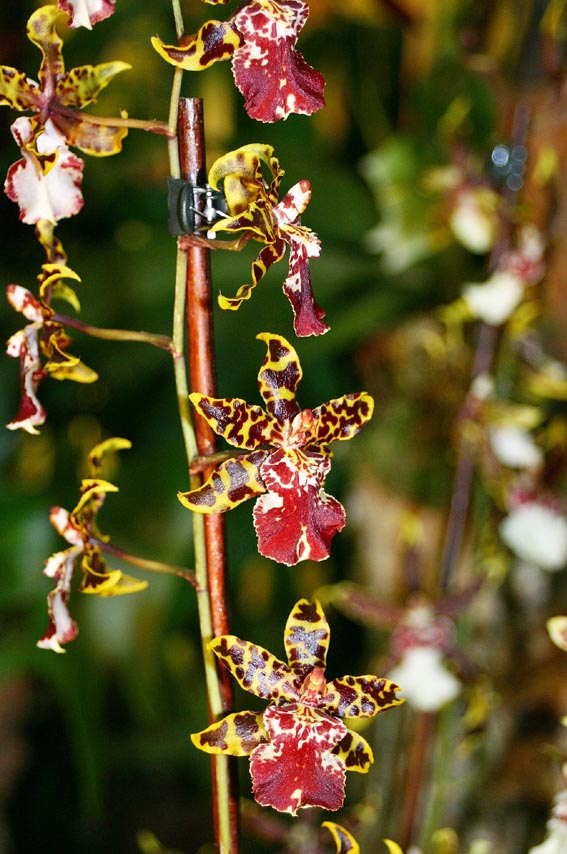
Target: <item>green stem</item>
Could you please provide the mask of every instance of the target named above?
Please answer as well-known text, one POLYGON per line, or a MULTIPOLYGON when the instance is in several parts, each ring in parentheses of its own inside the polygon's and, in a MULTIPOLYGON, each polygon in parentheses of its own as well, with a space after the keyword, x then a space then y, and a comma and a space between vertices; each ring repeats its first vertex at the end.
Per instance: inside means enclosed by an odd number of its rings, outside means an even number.
POLYGON ((53 316, 53 321, 61 324, 66 327, 73 328, 98 339, 146 343, 175 354, 175 350, 172 339, 168 336, 140 331, 102 328, 94 327, 80 320, 56 312, 53 316))
MULTIPOLYGON (((181 427, 188 465, 190 484, 193 489, 201 484, 201 476, 191 473, 191 462, 199 453, 188 397, 187 366, 185 351, 185 328, 187 280, 187 253, 178 246, 176 260, 175 289, 172 337, 174 374, 181 427)), ((192 514, 197 605, 210 720, 217 721, 226 710, 215 658, 207 645, 214 636, 209 589, 207 543, 204 516, 192 514)), ((220 854, 237 854, 238 841, 234 829, 236 808, 230 797, 231 785, 228 757, 214 755, 212 759, 215 832, 220 854)), ((172 177, 181 177, 181 171, 178 139, 173 140, 172 135, 178 128, 179 97, 183 71, 177 68, 173 77, 168 124, 170 138, 168 144, 170 172, 172 177)), ((178 39, 183 35, 183 23, 179 0, 171 0, 178 39)))
MULTIPOLYGON (((142 130, 171 137, 171 132, 168 125, 164 122, 159 120, 149 120, 135 119, 125 116, 111 117, 89 114, 82 114, 88 123, 108 127, 123 127, 142 130)), ((76 118, 76 112, 62 108, 58 110, 61 115, 76 118)))
POLYGON ((139 557, 107 542, 93 537, 90 542, 105 552, 111 554, 132 565, 144 570, 165 574, 173 575, 184 578, 196 588, 197 584, 195 573, 186 568, 176 566, 159 561, 139 557))

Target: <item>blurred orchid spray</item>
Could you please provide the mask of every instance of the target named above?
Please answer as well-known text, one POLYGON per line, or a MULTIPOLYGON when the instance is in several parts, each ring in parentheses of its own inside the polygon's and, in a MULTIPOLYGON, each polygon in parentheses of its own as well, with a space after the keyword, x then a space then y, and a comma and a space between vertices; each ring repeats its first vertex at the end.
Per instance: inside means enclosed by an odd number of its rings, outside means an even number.
MULTIPOLYGON (((11 282, 6 289, 8 303, 27 323, 8 338, 7 355, 19 360, 20 403, 6 428, 36 444, 62 427, 50 378, 91 386, 109 383, 70 351, 69 330, 108 342, 149 344, 170 355, 186 472, 176 471, 175 529, 191 524, 192 568, 175 563, 179 534, 164 533, 167 560, 141 557, 121 548, 98 527, 120 466, 116 453, 133 445, 99 427, 82 437, 79 497, 71 512, 56 504, 44 517, 69 545, 45 560, 44 574, 52 580, 46 629, 35 645, 50 652, 81 655, 80 626, 93 617, 69 604, 74 591, 105 598, 155 587, 106 564, 109 559, 190 583, 184 614, 193 613, 203 663, 193 666, 193 641, 181 640, 184 665, 170 652, 178 696, 192 673, 187 707, 194 747, 211 758, 212 831, 197 826, 206 851, 211 832, 219 854, 238 854, 244 836, 254 852, 365 854, 561 854, 567 845, 566 756, 567 672, 554 650, 566 650, 564 569, 567 564, 567 518, 563 484, 567 452, 567 370, 562 339, 567 313, 558 308, 558 227, 567 203, 561 181, 566 165, 543 96, 517 90, 498 70, 498 26, 513 37, 536 33, 556 102, 562 105, 565 2, 550 0, 520 19, 472 13, 468 4, 437 0, 426 12, 413 2, 308 3, 303 0, 236 0, 223 20, 205 20, 200 2, 183 12, 200 23, 188 34, 179 0, 171 2, 177 40, 146 34, 152 78, 174 66, 167 120, 131 118, 122 106, 114 118, 85 110, 130 63, 114 60, 66 69, 62 53, 77 50, 123 13, 120 0, 60 0, 31 12, 25 33, 41 56, 37 79, 10 65, 0 65, 0 104, 20 113, 9 128, 21 155, 8 169, 4 189, 44 255, 35 287, 11 282), (60 236, 61 222, 89 210, 83 192, 84 162, 73 150, 99 158, 121 154, 130 129, 150 131, 167 142, 169 230, 176 238, 171 335, 95 325, 78 318, 82 260, 76 231, 68 230, 71 261, 60 236), (332 137, 350 108, 364 151, 357 180, 374 199, 380 223, 355 236, 363 282, 341 298, 327 288, 339 340, 349 341, 365 390, 341 394, 336 382, 347 370, 322 369, 312 354, 342 352, 314 294, 341 256, 302 221, 322 182, 303 175, 280 193, 284 171, 271 137, 281 119, 298 129, 294 158, 309 170, 308 123, 332 137), (358 63, 375 61, 374 36, 389 29, 401 35, 408 81, 421 75, 443 95, 433 134, 426 129, 429 103, 423 109, 420 146, 357 98, 354 84, 340 85, 342 64, 326 63, 329 119, 325 119, 325 78, 296 49, 312 12, 315 32, 348 17, 360 38, 358 63), (202 99, 180 97, 182 82, 229 59, 245 128, 254 127, 254 140, 217 152, 207 171, 202 99), (255 359, 250 317, 266 350, 256 380, 263 406, 216 390, 215 352, 224 387, 255 359), (545 714, 552 720, 547 743, 536 741, 538 771, 528 798, 517 779, 528 775, 530 753, 519 755, 520 725, 545 714), (232 619, 272 638, 282 630, 287 662, 233 632, 232 619), (252 525, 240 505, 252 498, 256 551, 229 581, 227 554, 236 556, 252 525), (435 78, 434 50, 467 73, 462 94, 435 78), (268 597, 261 581, 274 571, 285 619, 257 618, 268 597), (287 251, 283 313, 267 310, 270 286, 287 251), (307 397, 329 384, 337 396, 311 408, 296 399, 301 380, 307 397), (505 106, 484 135, 477 129, 492 110, 490 86, 505 106), (242 711, 231 682, 268 706, 242 711), (212 292, 212 255, 231 289, 229 294, 212 292), (363 664, 363 676, 328 676, 343 661, 363 664), (239 782, 251 798, 240 801, 236 757, 248 757, 250 774, 239 782), (396 284, 400 294, 391 314, 373 319, 396 284), (343 474, 344 505, 323 487, 343 474), (255 242, 262 247, 247 267, 236 256, 255 242), (421 274, 424 295, 418 307, 409 299, 421 274), (411 63, 412 39, 429 48, 411 63), (342 443, 356 437, 351 456, 342 443)), ((148 854, 171 851, 140 825, 137 849, 148 854)), ((113 291, 96 316, 128 304, 128 283, 113 291)), ((147 521, 163 465, 144 477, 147 521)), ((184 793, 182 809, 196 815, 204 786, 195 784, 195 807, 184 793)), ((167 22, 153 7, 142 20, 167 22)), ((143 421, 151 424, 153 400, 148 396, 143 421)), ((148 160, 136 172, 154 180, 148 160)), ((135 673, 148 677, 137 651, 135 673)), ((77 434, 72 416, 62 432, 77 434)), ((204 0, 223 9, 231 0, 204 0)), ((131 305, 119 315, 138 317, 131 305)))

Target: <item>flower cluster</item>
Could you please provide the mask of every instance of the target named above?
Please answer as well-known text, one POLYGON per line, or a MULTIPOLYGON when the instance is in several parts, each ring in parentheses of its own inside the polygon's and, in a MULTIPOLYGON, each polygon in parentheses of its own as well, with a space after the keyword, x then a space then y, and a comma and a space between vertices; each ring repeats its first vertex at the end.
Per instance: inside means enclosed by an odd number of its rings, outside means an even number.
MULTIPOLYGON (((235 83, 245 99, 245 107, 250 117, 263 122, 273 122, 286 117, 291 113, 311 114, 324 106, 323 90, 325 81, 322 75, 311 67, 295 49, 295 45, 308 17, 308 4, 302 0, 245 0, 226 23, 215 20, 206 22, 196 34, 182 37, 180 45, 168 45, 156 36, 152 40, 153 47, 169 63, 191 71, 199 71, 207 68, 217 61, 231 59, 235 83)), ((228 0, 205 0, 209 2, 225 4, 228 0)))
POLYGON ((336 811, 344 803, 345 771, 367 772, 373 761, 372 750, 364 738, 344 725, 343 718, 370 718, 403 702, 395 696, 398 686, 388 680, 371 675, 339 677, 327 683, 324 675, 330 635, 329 625, 319 602, 301 599, 292 608, 285 628, 284 641, 288 663, 283 662, 261 647, 233 636, 221 636, 210 642, 209 647, 243 689, 270 703, 263 713, 249 711, 233 713, 192 736, 193 743, 204 752, 250 757, 250 767, 254 796, 258 803, 295 815, 298 809, 317 806, 336 811))
POLYGON ((39 648, 50 649, 58 653, 65 652, 62 646, 77 637, 78 629, 68 610, 68 604, 74 572, 77 564, 83 574, 79 592, 108 596, 140 591, 147 586, 147 582, 131 578, 118 569, 112 570, 108 568, 102 552, 109 540, 98 531, 96 519, 108 493, 117 491, 117 487, 100 477, 103 455, 122 449, 129 449, 132 445, 127 439, 111 438, 95 446, 89 454, 89 477, 82 479, 80 491, 81 498, 71 513, 59 506, 52 507, 49 519, 57 531, 71 545, 67 549, 54 553, 46 562, 44 574, 55 580, 55 586, 48 596, 49 627, 37 644, 39 648))
POLYGON ((371 396, 364 392, 346 395, 313 409, 300 409, 295 394, 303 373, 297 354, 287 340, 275 334, 262 333, 256 337, 266 343, 267 353, 258 375, 258 386, 267 411, 237 398, 216 399, 196 393, 190 395, 193 405, 214 431, 232 445, 250 452, 221 463, 202 487, 179 495, 181 502, 190 509, 202 513, 224 512, 259 494, 253 513, 260 554, 291 566, 306 559, 319 561, 328 557, 332 538, 345 524, 345 511, 338 501, 324 492, 323 485, 331 465, 328 445, 333 442, 351 439, 371 419, 374 404, 371 396))

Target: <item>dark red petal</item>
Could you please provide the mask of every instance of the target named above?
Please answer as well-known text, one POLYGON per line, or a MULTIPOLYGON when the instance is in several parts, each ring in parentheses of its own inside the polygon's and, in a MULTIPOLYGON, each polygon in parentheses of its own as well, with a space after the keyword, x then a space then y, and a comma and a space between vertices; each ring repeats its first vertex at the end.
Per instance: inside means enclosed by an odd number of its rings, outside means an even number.
POLYGON ((258 549, 261 554, 287 565, 293 565, 302 560, 320 561, 328 557, 332 538, 345 526, 345 514, 342 505, 335 499, 324 492, 322 485, 330 466, 330 460, 323 455, 282 449, 269 455, 260 468, 262 479, 268 491, 257 500, 253 514, 255 528, 258 536, 258 549))
POLYGON ((260 805, 270 806, 279 811, 295 814, 298 809, 305 807, 320 807, 330 810, 338 810, 344 802, 345 769, 343 760, 330 751, 346 736, 346 727, 340 720, 324 713, 294 704, 283 707, 270 706, 263 715, 264 724, 271 739, 269 743, 258 746, 251 754, 250 765, 254 797, 260 805))
POLYGON ((301 0, 251 0, 233 18, 234 24, 244 38, 244 45, 235 52, 232 65, 236 84, 245 98, 247 112, 252 118, 266 122, 273 122, 286 117, 291 113, 311 114, 324 106, 323 90, 325 83, 323 76, 311 67, 295 49, 297 38, 307 18, 307 4, 301 0))
POLYGON ((294 331, 298 337, 303 337, 325 334, 331 328, 321 320, 325 315, 324 310, 318 305, 313 296, 310 277, 308 248, 302 241, 292 240, 290 244, 289 265, 289 273, 283 285, 283 290, 290 302, 294 315, 294 331))

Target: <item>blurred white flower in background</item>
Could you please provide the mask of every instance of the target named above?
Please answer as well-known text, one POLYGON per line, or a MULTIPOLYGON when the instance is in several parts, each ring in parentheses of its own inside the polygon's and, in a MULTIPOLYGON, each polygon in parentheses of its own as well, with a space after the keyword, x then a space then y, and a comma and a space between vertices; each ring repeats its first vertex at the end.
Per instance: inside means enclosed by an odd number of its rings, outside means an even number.
POLYGON ((402 694, 408 703, 418 711, 427 712, 435 712, 457 697, 461 689, 461 683, 446 667, 443 660, 443 653, 441 649, 430 646, 416 646, 407 649, 403 655, 401 662, 390 672, 388 678, 400 686, 402 694))
POLYGON ((567 562, 567 520, 564 514, 557 509, 538 500, 527 500, 512 508, 500 524, 499 531, 502 540, 518 558, 525 562, 553 572, 562 569, 567 562))

